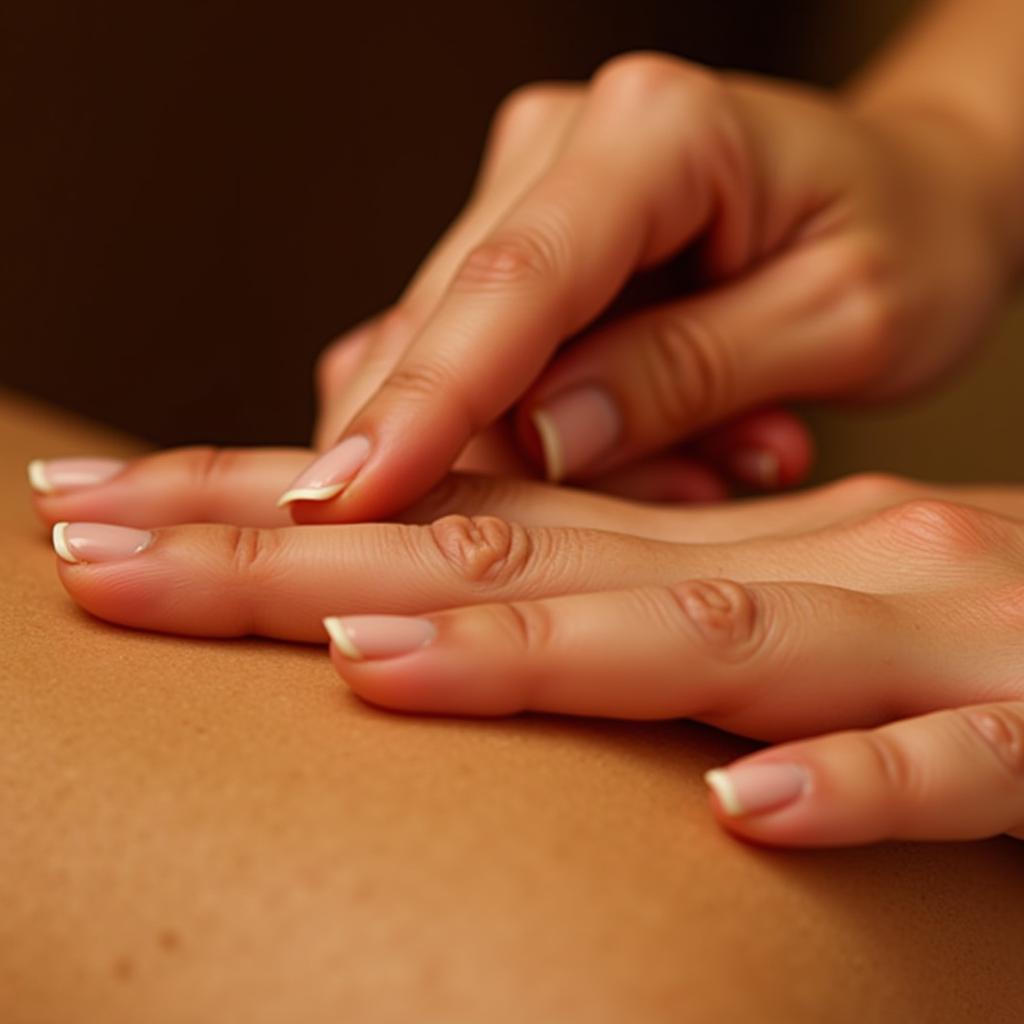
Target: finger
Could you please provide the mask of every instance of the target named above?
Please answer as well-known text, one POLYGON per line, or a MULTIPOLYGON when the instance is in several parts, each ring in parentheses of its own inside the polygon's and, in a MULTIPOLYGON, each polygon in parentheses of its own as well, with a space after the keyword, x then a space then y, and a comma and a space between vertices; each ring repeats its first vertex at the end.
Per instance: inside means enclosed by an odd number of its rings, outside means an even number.
POLYGON ((307 462, 310 450, 298 448, 233 449, 198 446, 159 452, 128 461, 113 459, 75 458, 33 461, 28 470, 36 513, 49 525, 62 520, 95 521, 148 528, 181 523, 214 522, 267 527, 288 525, 291 518, 274 504, 282 482, 293 477, 296 467, 307 462))
POLYGON ((721 267, 734 269, 749 257, 752 230, 751 191, 745 188, 744 146, 721 85, 703 71, 680 72, 677 62, 650 57, 623 63, 599 75, 555 165, 464 260, 439 305, 383 385, 349 425, 340 444, 302 474, 282 500, 327 503, 307 513, 322 521, 359 520, 391 512, 426 491, 451 465, 468 438, 499 417, 524 392, 559 344, 599 314, 634 271, 666 259, 702 231, 716 215, 710 243, 721 267), (681 166, 693 171, 689 188, 679 175, 681 166))
MULTIPOLYGON (((452 513, 496 515, 530 525, 575 526, 632 533, 661 539, 694 542, 736 541, 768 534, 798 534, 919 498, 946 499, 1024 521, 1024 488, 932 487, 893 477, 874 475, 852 477, 804 493, 680 510, 637 503, 659 500, 657 479, 637 480, 634 492, 625 473, 627 502, 602 494, 521 479, 456 473, 397 517, 406 523, 428 522, 452 513)), ((29 473, 37 515, 49 526, 58 521, 95 521, 148 528, 185 523, 209 522, 268 527, 287 524, 288 518, 273 505, 282 485, 309 457, 308 449, 224 449, 198 447, 169 450, 128 461, 100 458, 33 460, 29 473)), ((609 490, 614 490, 616 476, 612 474, 609 490)))
POLYGON ((769 408, 750 412, 711 430, 694 442, 693 450, 712 465, 718 467, 736 481, 756 490, 769 491, 796 485, 805 479, 813 464, 814 445, 812 435, 803 421, 788 409, 769 408))
MULTIPOLYGON (((807 428, 797 416, 784 409, 766 409, 749 413, 696 439, 686 450, 689 454, 642 458, 619 469, 586 479, 588 488, 640 501, 695 503, 720 502, 730 496, 729 477, 756 490, 773 490, 799 483, 809 471, 813 457, 813 442, 807 428)), ((533 456, 540 462, 540 449, 533 456)))
POLYGON ((554 161, 565 135, 579 108, 582 88, 570 83, 536 83, 515 91, 503 104, 496 115, 485 150, 485 155, 471 200, 424 260, 396 306, 378 319, 374 347, 354 374, 348 375, 341 385, 322 391, 323 410, 318 433, 318 449, 337 438, 343 427, 379 387, 433 311, 466 254, 474 247, 554 161))
POLYGON ((870 842, 887 839, 966 840, 1013 832, 1024 839, 1024 701, 949 709, 865 731, 852 731, 780 746, 744 759, 707 775, 721 823, 737 834, 757 842, 789 846, 828 846, 870 842))
MULTIPOLYGON (((851 343, 864 332, 865 304, 842 293, 839 242, 799 246, 750 273, 694 297, 676 301, 618 320, 584 338, 557 358, 518 407, 518 426, 526 451, 540 451, 549 479, 578 478, 599 474, 680 441, 762 404, 850 388, 862 373, 863 348, 851 343)), ((735 440, 755 446, 733 450, 730 459, 751 462, 769 438, 786 460, 777 470, 797 477, 806 470, 811 454, 806 433, 784 419, 740 432, 735 440)), ((756 465, 733 465, 736 477, 756 484, 760 473, 756 465)))
POLYGON ((334 421, 335 396, 340 395, 355 377, 361 365, 367 357, 368 351, 379 330, 381 317, 374 317, 336 339, 322 352, 317 362, 315 373, 317 400, 317 417, 313 438, 314 447, 319 450, 331 443, 339 427, 334 421))
MULTIPOLYGON (((367 609, 409 614, 491 600, 606 588, 630 580, 662 580, 681 556, 675 545, 604 531, 525 526, 488 516, 449 516, 429 525, 375 524, 313 528, 299 527, 266 530, 213 525, 180 526, 148 531, 106 524, 58 522, 53 529, 61 581, 80 606, 101 618, 133 627, 198 636, 235 636, 253 634, 295 640, 323 640, 322 617, 340 610, 354 613, 367 609)), ((695 547, 686 557, 688 563, 705 566, 721 556, 695 547)))
MULTIPOLYGON (((145 528, 207 522, 252 527, 290 526, 286 512, 274 506, 281 489, 309 459, 308 449, 221 449, 210 447, 191 447, 157 453, 129 461, 91 458, 36 460, 30 470, 36 513, 48 526, 60 521, 98 522, 145 528)), ((459 473, 453 474, 396 518, 406 523, 428 523, 450 514, 502 516, 528 526, 561 526, 623 531, 666 540, 678 536, 678 524, 661 510, 568 488, 558 488, 521 478, 459 473)), ((486 438, 479 439, 480 459, 497 458, 483 448, 486 438)))
POLYGON ((914 654, 888 598, 823 586, 692 579, 676 584, 460 608, 413 620, 383 616, 334 617, 328 622, 335 665, 354 690, 371 702, 406 711, 484 715, 507 714, 528 710, 637 719, 693 717, 756 737, 791 736, 845 724, 879 721, 897 682, 906 685, 914 654))

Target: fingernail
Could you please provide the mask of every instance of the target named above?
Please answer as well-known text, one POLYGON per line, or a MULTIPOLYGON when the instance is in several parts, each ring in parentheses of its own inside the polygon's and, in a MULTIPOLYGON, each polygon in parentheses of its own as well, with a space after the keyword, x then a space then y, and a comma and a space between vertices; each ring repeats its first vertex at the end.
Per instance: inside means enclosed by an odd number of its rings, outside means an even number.
POLYGON ((780 482, 780 462, 778 456, 770 450, 746 449, 734 452, 729 459, 729 470, 739 480, 766 490, 776 489, 780 482))
POLYGON ((107 481, 123 471, 127 464, 123 459, 82 457, 45 460, 35 459, 28 464, 27 470, 30 486, 38 493, 46 495, 63 494, 98 485, 107 481))
POLYGON ((809 776, 805 768, 798 764, 778 762, 759 762, 739 765, 724 769, 715 769, 705 773, 704 780, 717 797, 724 811, 732 818, 776 810, 797 800, 805 791, 809 783, 809 776))
POLYGON ((557 481, 580 470, 610 449, 620 436, 622 425, 621 416, 611 397, 602 388, 587 386, 568 391, 535 408, 529 415, 540 439, 548 480, 557 481))
POLYGON ((98 563, 121 560, 143 551, 154 539, 153 534, 148 531, 106 524, 57 522, 53 527, 52 538, 54 550, 63 560, 72 564, 87 563, 98 563))
POLYGON ((407 654, 431 642, 436 635, 436 627, 428 619, 400 616, 363 616, 331 617, 323 619, 324 626, 331 639, 340 652, 351 660, 386 659, 407 654))
POLYGON ((371 442, 366 436, 356 435, 346 439, 319 457, 298 476, 278 500, 277 506, 281 507, 296 500, 325 501, 339 495, 365 462, 370 454, 371 442))

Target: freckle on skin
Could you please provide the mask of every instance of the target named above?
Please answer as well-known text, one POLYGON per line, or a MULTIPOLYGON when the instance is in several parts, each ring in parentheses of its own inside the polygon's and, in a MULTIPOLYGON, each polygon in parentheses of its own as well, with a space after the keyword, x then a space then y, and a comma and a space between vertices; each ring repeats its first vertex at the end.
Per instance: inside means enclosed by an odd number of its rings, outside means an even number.
POLYGON ((168 928, 160 931, 157 938, 158 943, 161 949, 168 953, 176 952, 181 949, 182 943, 181 936, 172 929, 168 928))
POLYGON ((112 970, 114 976, 117 980, 126 982, 132 980, 135 975, 135 965, 133 960, 129 957, 125 955, 119 957, 114 961, 112 970))

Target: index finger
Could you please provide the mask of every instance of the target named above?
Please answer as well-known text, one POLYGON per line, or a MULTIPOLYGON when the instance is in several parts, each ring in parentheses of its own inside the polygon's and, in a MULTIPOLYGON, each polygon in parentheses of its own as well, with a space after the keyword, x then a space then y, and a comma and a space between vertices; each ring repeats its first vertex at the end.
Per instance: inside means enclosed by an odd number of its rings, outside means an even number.
POLYGON ((633 271, 665 259, 705 229, 713 212, 721 212, 712 244, 722 265, 743 262, 749 249, 750 217, 743 144, 722 88, 711 75, 664 58, 634 56, 614 62, 599 75, 558 161, 463 262, 434 313, 374 395, 352 421, 339 444, 301 474, 281 500, 324 503, 304 509, 304 520, 349 521, 388 515, 424 492, 444 474, 470 437, 502 415, 530 385, 558 346, 607 307, 633 271))

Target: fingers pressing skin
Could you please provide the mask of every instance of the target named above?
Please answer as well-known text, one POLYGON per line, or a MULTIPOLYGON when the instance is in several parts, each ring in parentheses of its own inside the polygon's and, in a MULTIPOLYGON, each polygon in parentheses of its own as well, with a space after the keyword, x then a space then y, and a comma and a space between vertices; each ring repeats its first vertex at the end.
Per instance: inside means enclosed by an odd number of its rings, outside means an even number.
POLYGON ((466 257, 436 309, 380 389, 349 426, 334 456, 312 467, 295 482, 296 497, 307 501, 313 493, 329 504, 312 513, 327 521, 350 521, 388 514, 418 496, 441 477, 471 436, 499 417, 528 387, 558 345, 596 316, 612 299, 633 271, 663 260, 705 228, 714 212, 718 215, 711 244, 722 270, 740 266, 751 255, 751 191, 740 186, 745 167, 743 141, 712 76, 659 57, 611 65, 595 81, 558 159, 491 233, 466 257))
MULTIPOLYGON (((30 468, 36 512, 48 527, 59 521, 98 522, 145 528, 214 521, 245 527, 271 527, 291 524, 287 512, 274 506, 279 492, 309 458, 308 449, 220 449, 204 447, 176 449, 128 461, 86 458, 35 461, 30 468)), ((408 523, 428 523, 451 514, 500 516, 527 526, 557 526, 601 529, 669 540, 679 537, 678 524, 669 511, 599 495, 516 478, 454 473, 396 519, 408 523)))
POLYGON ((1024 838, 1024 701, 947 709, 867 731, 850 731, 773 748, 707 774, 715 808, 723 825, 738 835, 761 843, 789 846, 825 846, 872 842, 885 839, 964 840, 992 836, 1005 832, 1024 838))

